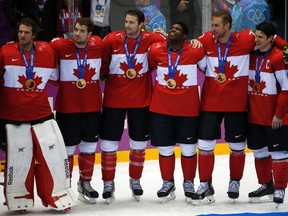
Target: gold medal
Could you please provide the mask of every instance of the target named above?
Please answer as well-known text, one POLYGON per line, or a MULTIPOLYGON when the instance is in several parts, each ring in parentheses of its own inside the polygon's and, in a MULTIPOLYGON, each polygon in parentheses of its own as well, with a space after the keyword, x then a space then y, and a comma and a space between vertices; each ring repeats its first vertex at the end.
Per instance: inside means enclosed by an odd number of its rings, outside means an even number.
POLYGON ((26 88, 30 90, 33 90, 36 86, 35 81, 31 79, 28 79, 25 83, 26 88))
POLYGON ((126 77, 130 79, 132 79, 136 77, 137 73, 135 69, 131 68, 127 70, 126 73, 126 77))
POLYGON ((260 91, 260 84, 259 83, 255 83, 253 87, 254 91, 257 93, 261 92, 260 91))
POLYGON ((77 88, 82 89, 86 87, 86 81, 83 79, 78 79, 76 82, 76 84, 77 88))
POLYGON ((220 73, 216 76, 216 80, 220 83, 224 83, 226 80, 226 75, 224 73, 220 73))
POLYGON ((173 79, 168 79, 166 83, 167 87, 170 89, 174 89, 176 86, 176 81, 173 79))

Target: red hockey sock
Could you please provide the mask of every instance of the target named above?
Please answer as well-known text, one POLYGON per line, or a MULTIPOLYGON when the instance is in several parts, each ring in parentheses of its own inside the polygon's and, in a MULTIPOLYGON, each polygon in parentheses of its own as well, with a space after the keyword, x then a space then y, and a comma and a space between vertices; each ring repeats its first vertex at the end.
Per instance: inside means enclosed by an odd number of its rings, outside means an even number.
POLYGON ((265 184, 272 180, 272 159, 270 155, 269 157, 263 158, 256 158, 254 159, 256 172, 259 184, 265 184))
POLYGON ((214 163, 215 159, 214 152, 212 151, 201 151, 200 149, 198 159, 199 168, 198 166, 199 172, 199 177, 201 182, 206 181, 212 180, 212 175, 214 167, 214 163))
POLYGON ((95 153, 91 154, 79 153, 78 157, 79 169, 80 180, 83 181, 91 181, 93 175, 95 160, 95 153))
POLYGON ((102 179, 104 181, 110 181, 114 180, 115 176, 116 167, 117 157, 116 152, 102 152, 101 155, 101 161, 102 179))
POLYGON ((287 160, 284 160, 280 161, 273 161, 273 165, 274 183, 274 187, 277 189, 285 189, 287 187, 287 183, 288 177, 287 179, 288 173, 288 162, 287 160))
POLYGON ((174 180, 175 161, 175 154, 174 154, 170 156, 165 156, 159 155, 159 163, 161 174, 163 180, 174 180))
POLYGON ((230 178, 234 180, 241 180, 243 176, 245 161, 245 151, 231 151, 230 156, 230 178))
POLYGON ((143 168, 145 159, 145 150, 131 150, 130 153, 129 170, 129 176, 134 179, 140 179, 142 175, 143 168))
POLYGON ((181 164, 182 168, 183 176, 185 180, 194 180, 196 171, 197 163, 197 156, 195 153, 195 155, 188 157, 184 157, 186 156, 181 155, 181 164))

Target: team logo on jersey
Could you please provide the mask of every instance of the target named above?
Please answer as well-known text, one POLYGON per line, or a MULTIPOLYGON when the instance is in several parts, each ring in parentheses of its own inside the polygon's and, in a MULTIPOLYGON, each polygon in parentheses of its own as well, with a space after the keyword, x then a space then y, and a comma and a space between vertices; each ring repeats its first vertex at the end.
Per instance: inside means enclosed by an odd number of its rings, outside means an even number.
POLYGON ((34 72, 33 71, 32 79, 28 79, 23 75, 19 76, 18 82, 22 84, 23 88, 24 88, 28 90, 33 90, 37 89, 37 85, 38 87, 42 82, 42 77, 41 77, 36 76, 35 78, 36 73, 34 72))
MULTIPOLYGON (((224 83, 227 79, 228 80, 234 79, 234 75, 237 71, 238 73, 238 68, 237 64, 235 67, 235 65, 231 65, 231 62, 229 61, 227 61, 225 65, 225 69, 224 70, 225 74, 225 78, 224 83)), ((218 76, 219 78, 218 74, 220 74, 220 70, 219 67, 214 67, 215 72, 217 73, 216 77, 218 76)), ((218 78, 217 81, 219 82, 218 78)))
POLYGON ((187 74, 181 74, 180 76, 180 70, 176 70, 174 78, 172 80, 169 76, 169 74, 165 74, 164 77, 165 82, 166 80, 166 86, 170 89, 180 88, 184 85, 183 84, 187 79, 187 74))
POLYGON ((249 85, 252 89, 253 92, 258 94, 262 94, 263 88, 264 90, 266 86, 266 82, 262 81, 260 83, 256 83, 256 81, 251 79, 249 81, 249 85))
POLYGON ((73 75, 77 77, 76 86, 81 89, 85 88, 87 84, 88 84, 92 81, 92 77, 96 74, 96 69, 91 67, 90 68, 90 64, 87 64, 85 69, 84 72, 85 70, 84 76, 85 77, 81 78, 80 79, 78 69, 74 69, 74 71, 73 75))
POLYGON ((120 63, 120 69, 123 70, 124 73, 126 78, 132 79, 136 77, 141 69, 143 68, 143 63, 138 62, 136 65, 136 60, 138 59, 134 59, 134 64, 133 64, 134 66, 132 71, 131 68, 129 68, 128 64, 125 62, 120 63))

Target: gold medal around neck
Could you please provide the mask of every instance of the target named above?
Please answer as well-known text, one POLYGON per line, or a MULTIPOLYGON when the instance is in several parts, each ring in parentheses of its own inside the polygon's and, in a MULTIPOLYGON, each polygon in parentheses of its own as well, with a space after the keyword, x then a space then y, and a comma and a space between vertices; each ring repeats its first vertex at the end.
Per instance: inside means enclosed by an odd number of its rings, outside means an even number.
POLYGON ((226 75, 224 73, 220 73, 216 76, 216 80, 220 83, 224 83, 226 80, 226 75))
POLYGON ((25 83, 26 88, 30 90, 33 90, 36 86, 35 81, 31 79, 28 79, 25 83))
POLYGON ((86 83, 85 79, 78 79, 76 82, 76 84, 77 88, 82 89, 86 87, 86 83))
POLYGON ((137 73, 135 69, 131 68, 127 70, 126 73, 126 77, 130 79, 134 79, 136 77, 137 73))
POLYGON ((254 91, 257 93, 261 92, 260 91, 260 84, 259 83, 255 83, 253 87, 254 91))
POLYGON ((176 81, 173 79, 168 79, 166 83, 167 87, 170 89, 175 89, 176 85, 176 81))

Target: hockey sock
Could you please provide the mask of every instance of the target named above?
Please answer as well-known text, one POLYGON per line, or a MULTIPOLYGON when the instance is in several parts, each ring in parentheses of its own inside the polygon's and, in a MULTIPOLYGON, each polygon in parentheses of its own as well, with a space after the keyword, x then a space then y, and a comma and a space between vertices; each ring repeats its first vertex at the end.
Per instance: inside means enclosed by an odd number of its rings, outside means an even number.
POLYGON ((212 174, 214 167, 215 156, 213 151, 204 151, 200 150, 199 153, 198 159, 199 171, 199 177, 201 182, 208 181, 212 179, 212 174))
POLYGON ((101 155, 101 161, 102 179, 104 181, 110 181, 114 180, 115 176, 116 167, 117 157, 116 152, 102 152, 101 155))
POLYGON ((245 163, 245 151, 231 151, 230 156, 230 178, 234 180, 241 180, 243 176, 244 167, 245 163))
POLYGON ((254 159, 256 172, 259 184, 265 184, 272 180, 272 159, 270 155, 269 157, 263 158, 256 158, 254 159))
POLYGON ((196 171, 197 163, 197 154, 194 155, 189 157, 184 157, 186 156, 181 155, 181 164, 182 168, 183 176, 185 180, 194 180, 196 171))
POLYGON ((78 158, 79 168, 79 172, 80 180, 83 181, 91 181, 94 169, 95 159, 95 153, 91 154, 79 153, 78 158))
POLYGON ((129 170, 129 176, 134 179, 140 179, 142 175, 143 168, 145 159, 145 150, 131 150, 130 153, 129 170))
POLYGON ((287 186, 288 165, 288 161, 286 160, 282 160, 280 161, 273 161, 273 170, 274 178, 275 184, 274 182, 274 187, 278 189, 285 189, 287 186))
POLYGON ((161 174, 163 180, 174 180, 175 161, 175 154, 174 154, 170 156, 165 156, 159 155, 159 163, 161 174))

